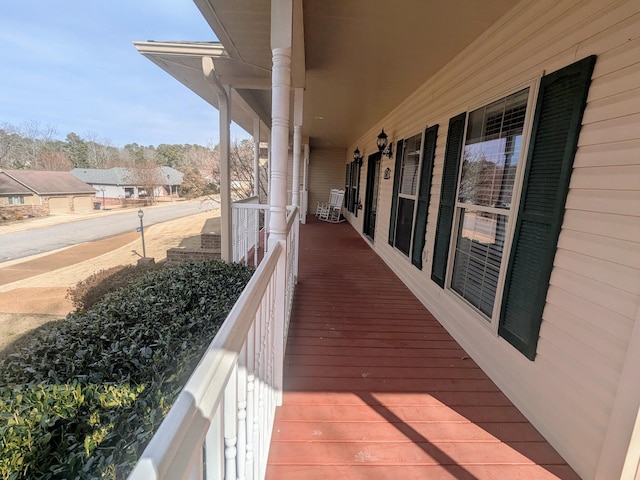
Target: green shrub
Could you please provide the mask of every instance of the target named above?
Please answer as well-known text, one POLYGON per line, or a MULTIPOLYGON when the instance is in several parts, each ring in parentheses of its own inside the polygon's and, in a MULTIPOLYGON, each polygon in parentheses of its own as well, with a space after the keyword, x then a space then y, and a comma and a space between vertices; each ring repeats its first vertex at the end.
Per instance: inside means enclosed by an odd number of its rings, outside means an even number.
POLYGON ((207 262, 180 265, 153 270, 134 280, 127 287, 110 293, 86 311, 73 314, 35 338, 31 345, 0 363, 0 479, 54 479, 125 478, 157 428, 252 274, 251 268, 220 262, 207 262))
POLYGON ((77 284, 73 287, 68 289, 66 297, 71 301, 73 306, 76 311, 82 311, 91 307, 101 300, 105 295, 131 283, 134 279, 141 276, 151 270, 163 268, 163 264, 149 263, 144 263, 135 265, 122 265, 99 271, 91 275, 77 284))

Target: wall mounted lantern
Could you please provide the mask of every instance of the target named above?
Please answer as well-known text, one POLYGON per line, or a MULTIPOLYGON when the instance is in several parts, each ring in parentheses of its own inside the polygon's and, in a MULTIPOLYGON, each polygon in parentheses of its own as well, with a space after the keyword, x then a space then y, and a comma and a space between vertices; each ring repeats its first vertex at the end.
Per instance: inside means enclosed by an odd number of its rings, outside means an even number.
POLYGON ((392 145, 388 141, 388 137, 383 128, 381 132, 377 138, 377 146, 381 154, 390 158, 393 156, 392 150, 392 145))
POLYGON ((362 165, 363 157, 363 156, 360 152, 358 147, 354 150, 353 155, 353 159, 358 165, 362 165))

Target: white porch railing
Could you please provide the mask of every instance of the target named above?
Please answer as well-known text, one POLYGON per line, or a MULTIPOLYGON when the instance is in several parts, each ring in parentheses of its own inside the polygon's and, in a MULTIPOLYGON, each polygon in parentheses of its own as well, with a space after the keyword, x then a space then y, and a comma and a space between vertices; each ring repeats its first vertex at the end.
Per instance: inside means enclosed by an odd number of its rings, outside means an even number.
POLYGON ((297 284, 298 272, 299 242, 299 229, 300 223, 298 218, 299 212, 297 208, 289 209, 287 221, 287 254, 286 258, 287 278, 285 296, 285 309, 284 337, 286 346, 286 339, 288 335, 289 323, 292 311, 295 286, 297 284))
POLYGON ((298 232, 297 208, 288 214, 286 243, 278 243, 267 253, 164 420, 129 476, 129 480, 226 479, 264 479, 276 407, 281 401, 284 352, 296 277, 298 232))
POLYGON ((262 246, 264 249, 264 255, 266 255, 268 246, 268 239, 269 211, 270 205, 258 204, 259 198, 254 196, 241 200, 232 203, 232 230, 231 234, 232 252, 232 261, 240 263, 248 263, 250 259, 249 256, 253 256, 253 265, 258 265, 260 258, 258 249, 262 246))

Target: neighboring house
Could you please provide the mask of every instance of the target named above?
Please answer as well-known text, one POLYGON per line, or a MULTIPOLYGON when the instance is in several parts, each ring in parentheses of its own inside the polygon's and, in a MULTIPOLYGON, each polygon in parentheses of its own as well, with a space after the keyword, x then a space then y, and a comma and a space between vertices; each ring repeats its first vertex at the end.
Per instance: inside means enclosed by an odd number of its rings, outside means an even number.
MULTIPOLYGON (((350 223, 583 479, 618 479, 626 462, 626 473, 640 471, 640 423, 636 424, 640 400, 640 2, 636 0, 556 0, 421 2, 294 0, 194 0, 221 43, 136 42, 137 50, 225 114, 231 97, 231 119, 258 138, 271 137, 271 201, 280 202, 291 188, 312 206, 327 199, 330 188, 344 185, 351 192, 344 214, 350 223), (390 144, 380 153, 377 143, 384 127, 390 144), (353 159, 356 148, 363 156, 353 159)), ((272 219, 284 209, 272 205, 272 219)))
MULTIPOLYGON (((70 173, 81 180, 93 186, 96 191, 96 199, 100 200, 127 199, 136 199, 149 197, 149 193, 136 177, 135 172, 120 166, 108 169, 97 169, 75 168, 70 173)), ((179 196, 179 188, 183 181, 183 173, 170 167, 163 166, 158 168, 157 174, 159 178, 154 182, 158 184, 155 188, 154 194, 155 198, 170 196, 175 198, 179 196)))
POLYGON ((17 170, 0 170, 0 207, 18 210, 25 215, 45 215, 75 212, 87 212, 93 209, 95 190, 89 185, 67 172, 51 171, 17 170))

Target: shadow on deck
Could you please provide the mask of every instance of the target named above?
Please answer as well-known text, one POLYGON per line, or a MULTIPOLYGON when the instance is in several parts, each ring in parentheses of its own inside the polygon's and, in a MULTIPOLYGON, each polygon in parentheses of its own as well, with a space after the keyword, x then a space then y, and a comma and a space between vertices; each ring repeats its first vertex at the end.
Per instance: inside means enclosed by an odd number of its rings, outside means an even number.
POLYGON ((266 478, 279 480, 300 479, 459 479, 579 479, 575 473, 373 251, 348 223, 328 224, 309 216, 309 222, 300 229, 300 270, 286 352, 284 403, 277 411, 266 478))

